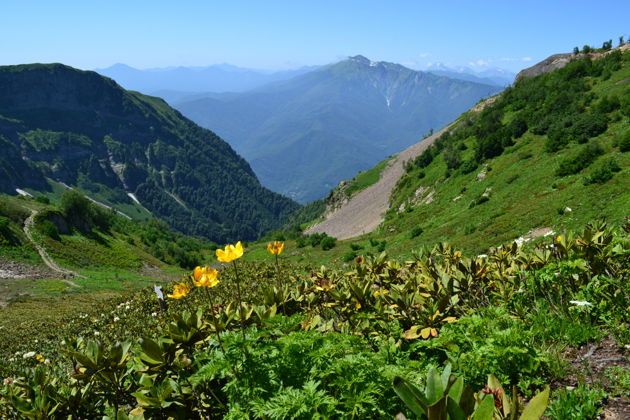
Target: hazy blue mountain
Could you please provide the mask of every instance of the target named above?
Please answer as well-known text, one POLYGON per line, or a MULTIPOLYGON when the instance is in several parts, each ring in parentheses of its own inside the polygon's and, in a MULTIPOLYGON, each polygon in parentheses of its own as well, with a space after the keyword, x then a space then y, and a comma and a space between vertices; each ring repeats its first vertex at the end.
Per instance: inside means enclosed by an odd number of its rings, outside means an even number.
POLYGON ((242 68, 226 64, 222 64, 204 67, 171 67, 139 70, 124 64, 116 64, 110 67, 94 70, 100 74, 112 78, 124 88, 162 97, 169 101, 180 100, 186 96, 201 92, 239 92, 253 89, 268 83, 284 80, 309 72, 318 67, 303 67, 298 69, 272 72, 268 71, 242 68))
POLYGON ((216 241, 255 239, 267 230, 277 227, 298 207, 296 203, 261 186, 249 165, 225 142, 209 130, 201 128, 167 105, 162 99, 124 90, 113 81, 94 72, 81 71, 60 64, 0 66, 0 192, 15 193, 16 188, 29 188, 40 191, 50 190, 50 179, 81 189, 115 207, 133 207, 137 203, 182 232, 205 236, 216 241))
POLYGON ((360 171, 371 167, 380 160, 416 142, 431 129, 437 129, 451 121, 478 101, 499 91, 499 87, 441 77, 430 73, 412 70, 397 64, 382 62, 372 62, 363 56, 356 56, 285 81, 271 84, 249 92, 211 95, 205 98, 174 104, 182 113, 203 126, 211 128, 227 141, 250 162, 262 184, 273 190, 289 196, 300 202, 306 202, 323 197, 341 180, 350 178, 360 171))
POLYGON ((516 74, 507 70, 498 68, 491 68, 480 71, 476 71, 464 66, 453 68, 446 66, 440 63, 436 63, 426 70, 427 71, 434 74, 451 78, 486 84, 494 85, 502 87, 506 87, 514 82, 515 75, 516 74))

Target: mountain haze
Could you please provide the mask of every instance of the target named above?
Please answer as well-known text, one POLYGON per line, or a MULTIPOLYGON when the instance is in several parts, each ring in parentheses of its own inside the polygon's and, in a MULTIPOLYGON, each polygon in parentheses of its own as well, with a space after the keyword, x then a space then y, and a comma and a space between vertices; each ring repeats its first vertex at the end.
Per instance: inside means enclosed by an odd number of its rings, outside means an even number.
POLYGON ((356 56, 291 79, 244 93, 216 94, 200 99, 174 104, 182 113, 201 125, 212 129, 225 139, 250 162, 262 184, 273 190, 289 196, 300 202, 307 202, 322 197, 339 182, 414 143, 430 130, 440 128, 479 100, 500 91, 499 87, 452 79, 409 69, 397 64, 382 62, 373 62, 362 56, 356 56))
POLYGON ((298 205, 294 202, 262 187, 248 164, 226 143, 213 133, 196 125, 171 108, 161 99, 124 90, 112 80, 91 72, 80 71, 60 64, 32 64, 0 67, 0 192, 15 193, 15 188, 28 188, 39 191, 50 191, 52 181, 77 187, 114 206, 143 206, 155 216, 163 219, 182 232, 204 236, 217 241, 255 238, 265 231, 279 225, 298 205))
POLYGON ((161 97, 168 101, 177 100, 187 96, 202 92, 239 92, 253 89, 268 83, 286 80, 313 70, 317 66, 304 67, 292 70, 276 71, 268 71, 243 68, 226 64, 222 64, 204 67, 186 67, 182 66, 174 67, 143 69, 138 69, 119 63, 109 67, 94 70, 100 74, 109 77, 125 88, 161 97))

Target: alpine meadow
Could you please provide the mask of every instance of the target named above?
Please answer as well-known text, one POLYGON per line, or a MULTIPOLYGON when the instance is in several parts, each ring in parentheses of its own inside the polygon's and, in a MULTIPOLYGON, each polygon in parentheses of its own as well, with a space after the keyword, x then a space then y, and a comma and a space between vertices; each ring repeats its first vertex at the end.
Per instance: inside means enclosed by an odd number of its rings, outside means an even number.
POLYGON ((0 419, 231 419, 618 420, 630 418, 630 50, 626 4, 611 5, 608 16, 583 17, 601 6, 581 0, 569 10, 554 3, 508 4, 491 0, 474 5, 323 1, 318 6, 284 1, 235 5, 194 1, 186 4, 113 1, 112 5, 47 4, 7 5, 3 38, 9 40, 0 68, 0 419))

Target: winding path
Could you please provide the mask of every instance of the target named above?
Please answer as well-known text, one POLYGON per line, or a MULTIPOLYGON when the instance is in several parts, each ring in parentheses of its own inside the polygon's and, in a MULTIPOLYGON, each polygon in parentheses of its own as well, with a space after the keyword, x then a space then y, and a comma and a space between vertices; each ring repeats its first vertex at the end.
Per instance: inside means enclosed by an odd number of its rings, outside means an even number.
POLYGON ((371 232, 384 220, 384 214, 389 208, 390 195, 397 182, 404 173, 404 164, 418 156, 438 138, 445 130, 449 129, 450 125, 436 133, 402 151, 391 160, 383 171, 379 180, 374 184, 359 192, 337 210, 329 215, 325 220, 307 229, 306 234, 323 233, 341 240, 354 237, 371 232))
MULTIPOLYGON (((60 267, 49 255, 44 248, 35 241, 30 231, 34 224, 34 217, 38 214, 37 210, 32 210, 31 215, 24 221, 23 231, 28 239, 35 247, 43 261, 50 269, 61 274, 65 277, 84 277, 70 270, 60 267)), ((70 286, 79 288, 79 285, 64 277, 63 281, 70 286)))

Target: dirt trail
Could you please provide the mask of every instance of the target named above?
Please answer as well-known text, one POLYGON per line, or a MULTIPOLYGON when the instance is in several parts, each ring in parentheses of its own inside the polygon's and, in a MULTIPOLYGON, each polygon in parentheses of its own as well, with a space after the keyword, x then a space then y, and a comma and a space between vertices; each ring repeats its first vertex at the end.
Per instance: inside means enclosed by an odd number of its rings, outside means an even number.
POLYGON ((23 230, 29 241, 34 245, 43 261, 50 269, 63 275, 65 283, 73 287, 81 287, 70 280, 66 277, 83 277, 78 274, 70 270, 65 269, 59 266, 48 254, 45 249, 34 240, 30 231, 32 229, 34 222, 34 218, 38 212, 33 209, 31 214, 24 222, 23 230))
POLYGON ((342 240, 368 233, 376 229, 383 220, 384 213, 388 210, 390 195, 397 182, 404 173, 404 163, 413 159, 419 155, 429 146, 446 130, 450 128, 450 125, 420 142, 415 144, 404 150, 394 157, 383 171, 378 182, 359 192, 337 210, 328 216, 326 220, 309 228, 305 233, 309 234, 316 233, 324 233, 342 240))

